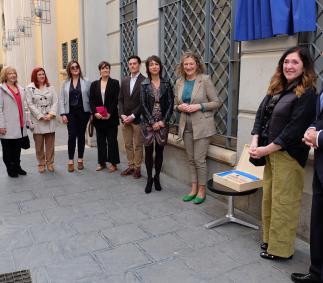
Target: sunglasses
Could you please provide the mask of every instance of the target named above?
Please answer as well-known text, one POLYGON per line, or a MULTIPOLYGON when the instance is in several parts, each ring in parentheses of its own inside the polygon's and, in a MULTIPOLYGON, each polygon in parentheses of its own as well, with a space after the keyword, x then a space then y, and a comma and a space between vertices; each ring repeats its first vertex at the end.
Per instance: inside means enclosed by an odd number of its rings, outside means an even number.
POLYGON ((79 66, 75 65, 73 66, 71 66, 70 69, 73 70, 78 70, 79 68, 79 66))

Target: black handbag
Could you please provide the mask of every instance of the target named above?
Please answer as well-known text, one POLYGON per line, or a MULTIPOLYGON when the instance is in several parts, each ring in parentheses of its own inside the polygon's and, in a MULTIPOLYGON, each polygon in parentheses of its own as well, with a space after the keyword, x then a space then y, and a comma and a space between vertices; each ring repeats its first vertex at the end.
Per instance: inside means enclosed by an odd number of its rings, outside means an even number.
POLYGON ((253 164, 255 166, 265 166, 266 164, 266 160, 264 156, 258 159, 250 157, 249 158, 249 162, 253 164))
POLYGON ((21 139, 21 148, 26 150, 27 149, 31 148, 30 147, 30 141, 28 135, 27 136, 23 136, 21 139))
MULTIPOLYGON (((251 157, 249 157, 249 162, 253 164, 255 166, 262 166, 266 165, 266 160, 264 155, 263 157, 259 158, 259 159, 251 157)), ((263 146, 264 144, 264 142, 260 134, 258 137, 258 146, 263 146)))
POLYGON ((94 119, 92 114, 90 117, 90 118, 88 126, 88 129, 89 137, 93 137, 94 130, 94 126, 93 121, 94 119))

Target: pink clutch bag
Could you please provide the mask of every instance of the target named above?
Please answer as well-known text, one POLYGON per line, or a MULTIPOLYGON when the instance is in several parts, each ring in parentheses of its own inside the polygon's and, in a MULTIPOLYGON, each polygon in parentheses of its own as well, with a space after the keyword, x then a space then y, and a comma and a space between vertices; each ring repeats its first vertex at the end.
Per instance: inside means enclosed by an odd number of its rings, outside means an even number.
POLYGON ((107 110, 105 106, 100 106, 96 107, 97 114, 98 113, 103 117, 107 117, 108 115, 108 114, 107 110))

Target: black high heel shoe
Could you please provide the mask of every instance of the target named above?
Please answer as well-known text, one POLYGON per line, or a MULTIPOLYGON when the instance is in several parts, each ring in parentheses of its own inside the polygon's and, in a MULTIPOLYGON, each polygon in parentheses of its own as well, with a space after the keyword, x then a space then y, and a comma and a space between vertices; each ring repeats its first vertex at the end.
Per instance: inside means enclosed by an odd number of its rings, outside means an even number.
POLYGON ((264 243, 264 242, 260 244, 260 248, 265 251, 268 249, 268 243, 264 243))
POLYGON ((147 194, 151 193, 152 189, 153 181, 155 181, 151 178, 149 178, 148 177, 147 182, 145 189, 145 193, 147 194))
POLYGON ((274 255, 270 254, 266 252, 261 252, 260 254, 260 258, 261 257, 265 259, 274 260, 285 260, 292 259, 293 255, 292 254, 289 258, 288 256, 287 258, 274 255))
POLYGON ((154 182, 155 190, 157 191, 161 191, 162 189, 159 178, 159 176, 154 176, 154 182))

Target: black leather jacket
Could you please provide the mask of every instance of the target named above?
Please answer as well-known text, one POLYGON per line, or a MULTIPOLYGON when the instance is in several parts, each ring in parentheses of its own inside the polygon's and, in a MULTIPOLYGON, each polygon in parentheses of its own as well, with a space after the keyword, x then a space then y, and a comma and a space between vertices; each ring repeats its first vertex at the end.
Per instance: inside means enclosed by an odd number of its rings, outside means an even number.
MULTIPOLYGON (((140 101, 142 108, 142 121, 153 125, 155 122, 152 116, 153 107, 154 107, 155 100, 150 79, 146 78, 141 84, 140 97, 140 101)), ((164 124, 168 124, 171 117, 173 111, 174 99, 173 90, 169 80, 162 78, 160 80, 160 106, 164 124)))

